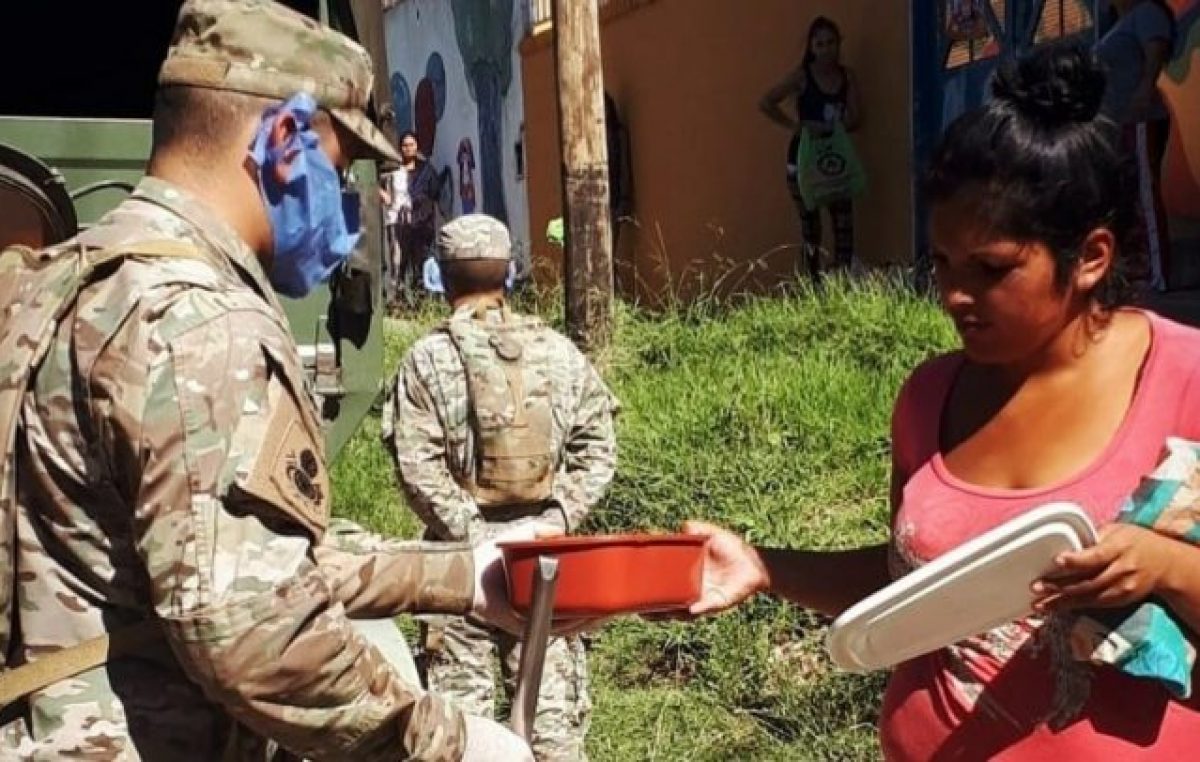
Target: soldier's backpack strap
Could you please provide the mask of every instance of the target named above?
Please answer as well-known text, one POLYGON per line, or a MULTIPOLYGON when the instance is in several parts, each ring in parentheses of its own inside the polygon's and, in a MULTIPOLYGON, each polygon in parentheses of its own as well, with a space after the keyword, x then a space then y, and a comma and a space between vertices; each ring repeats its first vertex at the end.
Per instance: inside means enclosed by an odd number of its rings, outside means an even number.
POLYGON ((157 620, 145 620, 135 624, 40 657, 37 661, 28 663, 0 674, 0 711, 26 696, 60 681, 76 676, 118 658, 143 651, 147 647, 164 636, 157 620))
MULTIPOLYGON (((11 247, 0 252, 0 359, 0 481, 0 670, 7 666, 12 636, 14 587, 16 568, 16 492, 15 447, 22 405, 27 388, 50 348, 57 325, 72 308, 83 288, 103 274, 104 266, 122 259, 159 257, 209 260, 198 248, 177 240, 150 240, 104 249, 65 248, 58 247, 38 252, 26 247, 11 247)), ((13 670, 0 673, 0 705, 98 665, 117 654, 137 649, 158 627, 150 623, 74 646, 13 670)))
POLYGON ((476 300, 473 306, 474 310, 473 314, 476 321, 486 321, 488 310, 497 309, 502 313, 503 322, 507 324, 513 322, 513 315, 507 301, 502 298, 499 297, 490 299, 485 298, 476 300))
POLYGON ((94 250, 86 254, 86 263, 92 272, 113 261, 130 258, 170 258, 209 261, 208 257, 194 245, 178 239, 160 239, 131 242, 108 249, 94 250))
POLYGON ((538 369, 529 367, 523 339, 540 321, 515 318, 502 300, 482 299, 475 303, 473 313, 457 315, 446 323, 445 329, 463 365, 468 403, 468 419, 476 439, 474 470, 463 486, 485 511, 502 507, 539 505, 552 495, 555 456, 552 445, 553 415, 549 398, 544 391, 535 396, 530 394, 526 375, 536 379, 538 369), (488 309, 500 309, 503 321, 495 324, 486 321, 488 309))

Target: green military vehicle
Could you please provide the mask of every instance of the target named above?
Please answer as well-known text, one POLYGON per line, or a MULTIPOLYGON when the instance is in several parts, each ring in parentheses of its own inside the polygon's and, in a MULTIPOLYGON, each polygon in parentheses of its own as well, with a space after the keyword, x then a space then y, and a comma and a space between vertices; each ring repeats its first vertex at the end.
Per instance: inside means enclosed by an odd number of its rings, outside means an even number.
MULTIPOLYGON (((67 238, 119 203, 141 176, 150 148, 150 118, 159 65, 165 56, 181 0, 124 0, 118 3, 11 3, 18 8, 5 11, 6 41, 0 56, 6 77, 0 92, 0 229, 39 228, 44 241, 67 238)), ((334 282, 303 301, 284 300, 291 326, 327 423, 327 444, 332 458, 356 429, 378 394, 382 372, 381 266, 384 242, 374 162, 357 162, 353 171, 363 202, 364 235, 359 248, 334 282)), ((284 4, 326 22, 364 43, 376 61, 375 108, 390 111, 380 0, 287 0, 284 4)))

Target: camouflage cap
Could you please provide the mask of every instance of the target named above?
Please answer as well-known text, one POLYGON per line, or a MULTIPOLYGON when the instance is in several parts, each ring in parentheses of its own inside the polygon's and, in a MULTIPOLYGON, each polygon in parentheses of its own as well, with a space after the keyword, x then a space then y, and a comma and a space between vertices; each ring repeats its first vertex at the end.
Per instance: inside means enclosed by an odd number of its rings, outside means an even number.
POLYGON ((463 215, 443 226, 438 235, 436 249, 438 261, 495 260, 511 260, 511 241, 507 227, 499 221, 487 215, 481 214, 463 215))
POLYGON ((308 92, 344 126, 360 138, 377 158, 400 160, 395 148, 364 113, 372 91, 373 73, 370 56, 364 48, 346 36, 272 0, 186 0, 180 11, 171 46, 159 74, 159 86, 185 85, 225 90, 284 100, 301 91, 308 92))

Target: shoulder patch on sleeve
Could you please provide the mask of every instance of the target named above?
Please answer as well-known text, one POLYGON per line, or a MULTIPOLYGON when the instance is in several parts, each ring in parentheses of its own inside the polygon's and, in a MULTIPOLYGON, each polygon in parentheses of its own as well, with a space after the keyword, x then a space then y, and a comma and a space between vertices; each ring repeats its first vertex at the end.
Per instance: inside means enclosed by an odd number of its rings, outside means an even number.
POLYGON ((186 454, 195 489, 223 500, 234 488, 262 505, 253 509, 271 511, 294 523, 319 541, 328 520, 330 493, 319 420, 306 394, 298 358, 288 358, 289 339, 271 317, 258 310, 220 311, 220 305, 207 297, 178 306, 175 328, 188 327, 174 335, 171 344, 175 365, 175 387, 184 417, 186 454), (221 314, 206 315, 208 307, 221 314))
POLYGON ((273 380, 268 395, 269 413, 258 450, 244 475, 238 478, 242 490, 276 507, 298 522, 317 540, 321 537, 329 520, 330 490, 328 472, 321 456, 321 449, 306 425, 295 403, 281 383, 273 380))

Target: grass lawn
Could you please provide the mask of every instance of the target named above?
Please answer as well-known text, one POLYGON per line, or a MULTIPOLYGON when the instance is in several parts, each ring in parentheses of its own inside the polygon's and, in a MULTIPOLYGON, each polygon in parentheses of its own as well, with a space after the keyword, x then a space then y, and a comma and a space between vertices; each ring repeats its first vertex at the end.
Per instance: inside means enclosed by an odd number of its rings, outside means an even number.
MULTIPOLYGON (((845 548, 886 541, 890 409, 903 378, 924 358, 954 345, 953 331, 936 306, 884 281, 852 285, 832 281, 820 296, 807 290, 720 307, 705 303, 654 314, 621 305, 613 348, 600 365, 620 401, 618 475, 605 502, 594 513, 584 531, 675 530, 684 518, 706 518, 733 528, 755 542, 809 548, 845 548)), ((806 611, 761 598, 723 616, 688 624, 651 624, 635 618, 620 620, 589 638, 595 710, 588 748, 595 761, 722 760, 877 759, 874 735, 883 675, 855 676, 835 672, 822 649, 826 622, 806 611)), ((335 511, 383 532, 414 537, 419 528, 394 486, 390 463, 378 440, 378 420, 370 417, 333 468, 335 511)), ((444 313, 432 307, 409 319, 387 321, 388 368, 393 368, 407 346, 444 313)), ((525 303, 559 324, 562 312, 555 299, 525 303)))

